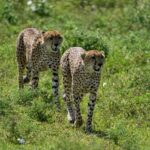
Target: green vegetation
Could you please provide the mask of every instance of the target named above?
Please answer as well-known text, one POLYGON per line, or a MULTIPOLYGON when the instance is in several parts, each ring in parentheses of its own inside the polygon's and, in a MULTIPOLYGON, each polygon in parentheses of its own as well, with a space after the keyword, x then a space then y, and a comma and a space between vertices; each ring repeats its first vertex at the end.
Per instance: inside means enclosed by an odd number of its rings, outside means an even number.
MULTIPOLYGON (((150 86, 149 82, 150 72, 150 5, 149 0, 68 0, 64 1, 56 0, 33 0, 31 5, 30 1, 22 0, 6 0, 4 1, 0 0, 0 92, 0 149, 5 150, 11 150, 22 149, 31 150, 35 149, 42 150, 50 149, 55 150, 74 150, 78 149, 101 150, 119 150, 123 149, 130 150, 146 150, 150 149, 150 86), (63 33, 64 39, 62 49, 62 53, 68 48, 72 46, 80 46, 86 49, 95 49, 104 50, 107 54, 106 62, 103 70, 101 84, 99 89, 98 98, 93 120, 93 134, 86 134, 84 130, 84 125, 79 129, 75 129, 67 122, 65 106, 61 96, 60 99, 62 108, 60 113, 56 111, 52 101, 51 80, 51 71, 41 73, 39 90, 35 91, 30 91, 27 85, 22 92, 18 93, 17 68, 15 56, 16 39, 19 32, 23 29, 28 27, 35 27, 42 30, 55 29, 63 33)), ((87 95, 82 103, 83 118, 86 119, 86 112, 88 97, 87 95)), ((61 80, 60 89, 60 96, 62 93, 63 87, 61 80)))

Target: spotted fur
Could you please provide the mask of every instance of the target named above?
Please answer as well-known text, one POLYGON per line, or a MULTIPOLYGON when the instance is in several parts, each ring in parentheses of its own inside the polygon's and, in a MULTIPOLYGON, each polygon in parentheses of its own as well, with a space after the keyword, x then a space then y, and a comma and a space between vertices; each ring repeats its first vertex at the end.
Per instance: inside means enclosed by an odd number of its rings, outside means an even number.
POLYGON ((52 70, 53 75, 52 80, 52 84, 53 94, 55 98, 55 102, 58 103, 58 89, 59 83, 58 72, 60 61, 60 53, 59 48, 62 42, 62 38, 60 33, 56 31, 52 31, 42 32, 34 28, 27 28, 20 33, 17 40, 17 45, 16 54, 18 65, 18 70, 19 74, 18 78, 19 82, 19 89, 23 88, 25 83, 31 82, 30 83, 32 88, 34 88, 38 87, 39 76, 39 72, 42 71, 46 70, 49 68, 53 69, 52 70), (26 74, 27 75, 23 76, 25 68, 26 68, 26 74))
POLYGON ((98 87, 99 86, 101 70, 102 67, 104 62, 104 53, 96 50, 85 51, 85 50, 79 47, 73 47, 69 49, 68 49, 63 55, 61 59, 61 66, 63 78, 64 92, 63 98, 67 106, 68 114, 68 120, 72 123, 74 123, 76 127, 80 127, 82 124, 82 118, 80 110, 80 103, 82 98, 86 93, 90 93, 88 107, 87 119, 86 124, 86 132, 90 132, 92 128, 92 120, 93 112, 96 100, 98 87), (73 97, 73 101, 72 103, 71 97, 73 97), (75 110, 74 108, 75 105, 75 110))

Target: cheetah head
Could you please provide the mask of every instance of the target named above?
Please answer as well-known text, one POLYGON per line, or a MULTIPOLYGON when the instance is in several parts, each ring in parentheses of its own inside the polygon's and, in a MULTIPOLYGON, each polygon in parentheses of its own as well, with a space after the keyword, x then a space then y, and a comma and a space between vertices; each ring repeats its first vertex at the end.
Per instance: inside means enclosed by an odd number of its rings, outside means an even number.
POLYGON ((62 36, 61 35, 58 31, 48 31, 46 32, 42 32, 44 40, 44 46, 45 44, 47 48, 54 52, 58 52, 61 44, 63 40, 62 36))
POLYGON ((101 68, 103 65, 105 56, 103 51, 99 52, 101 51, 93 50, 91 50, 86 52, 82 54, 81 53, 81 57, 82 57, 85 68, 89 73, 92 72, 90 73, 94 72, 99 73, 101 69, 101 68))

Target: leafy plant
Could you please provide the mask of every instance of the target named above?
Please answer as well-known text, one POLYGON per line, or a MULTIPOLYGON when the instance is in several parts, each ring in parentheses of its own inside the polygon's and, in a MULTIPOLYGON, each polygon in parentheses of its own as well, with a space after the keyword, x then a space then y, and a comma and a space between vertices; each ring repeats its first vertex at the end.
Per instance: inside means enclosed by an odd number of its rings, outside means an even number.
POLYGON ((29 114, 31 117, 32 118, 34 118, 38 120, 38 121, 45 122, 49 122, 53 121, 52 116, 50 116, 54 113, 51 114, 50 107, 51 106, 47 104, 39 97, 35 102, 34 100, 29 114))
POLYGON ((2 14, 2 18, 8 22, 8 23, 12 24, 16 24, 17 20, 17 17, 14 10, 14 6, 12 1, 7 1, 7 2, 4 7, 3 10, 2 14))
POLYGON ((48 17, 51 11, 50 6, 49 8, 46 0, 41 0, 35 1, 29 0, 27 3, 32 11, 36 13, 37 15, 45 17, 44 16, 46 17, 47 15, 48 17))
POLYGON ((107 55, 109 51, 108 45, 106 43, 99 34, 98 32, 91 31, 87 32, 80 30, 79 32, 78 27, 77 29, 70 31, 69 30, 69 35, 67 31, 65 34, 65 42, 63 46, 63 51, 70 47, 77 47, 79 46, 85 49, 86 50, 90 50, 95 49, 104 51, 106 56, 107 56, 107 55))

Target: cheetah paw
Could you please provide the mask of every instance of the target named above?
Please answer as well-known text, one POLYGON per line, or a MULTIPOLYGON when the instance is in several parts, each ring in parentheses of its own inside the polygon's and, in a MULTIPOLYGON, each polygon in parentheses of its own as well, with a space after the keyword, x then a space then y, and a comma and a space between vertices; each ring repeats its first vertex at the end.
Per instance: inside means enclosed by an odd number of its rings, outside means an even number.
POLYGON ((83 124, 83 121, 81 120, 79 121, 75 121, 74 125, 77 129, 78 128, 83 124))
POLYGON ((92 128, 90 127, 86 127, 85 129, 86 133, 90 134, 92 132, 92 128))

